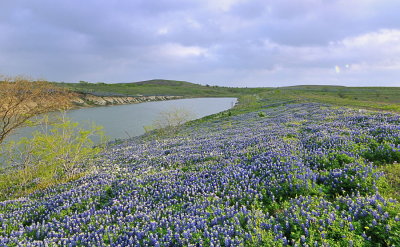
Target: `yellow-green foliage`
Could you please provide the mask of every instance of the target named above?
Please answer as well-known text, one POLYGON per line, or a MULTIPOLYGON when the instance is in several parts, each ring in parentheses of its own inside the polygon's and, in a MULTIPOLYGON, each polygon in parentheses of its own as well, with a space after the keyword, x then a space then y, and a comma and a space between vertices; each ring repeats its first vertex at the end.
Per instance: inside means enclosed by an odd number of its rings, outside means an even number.
POLYGON ((66 118, 62 117, 57 122, 50 122, 46 116, 43 120, 42 129, 33 133, 32 138, 23 138, 17 141, 11 141, 5 144, 0 147, 3 162, 5 167, 0 175, 0 200, 7 199, 27 194, 38 189, 45 188, 51 185, 70 180, 80 176, 90 167, 91 159, 102 150, 101 146, 94 147, 93 139, 98 138, 103 136, 101 127, 93 125, 91 128, 86 129, 66 118))
POLYGON ((400 163, 395 163, 393 164, 380 167, 379 168, 380 171, 384 172, 385 176, 381 177, 378 183, 379 190, 382 195, 388 198, 392 198, 397 200, 400 201, 400 163))

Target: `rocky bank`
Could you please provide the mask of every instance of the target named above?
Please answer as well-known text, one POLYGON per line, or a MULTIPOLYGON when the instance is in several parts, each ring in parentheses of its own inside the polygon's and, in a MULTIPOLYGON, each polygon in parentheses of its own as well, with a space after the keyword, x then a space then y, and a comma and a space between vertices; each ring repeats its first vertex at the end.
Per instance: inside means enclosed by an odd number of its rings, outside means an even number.
POLYGON ((134 96, 136 97, 130 96, 98 96, 90 94, 79 94, 79 96, 73 100, 73 103, 81 107, 100 106, 113 105, 128 104, 148 102, 155 101, 160 101, 178 99, 182 99, 184 96, 134 96))

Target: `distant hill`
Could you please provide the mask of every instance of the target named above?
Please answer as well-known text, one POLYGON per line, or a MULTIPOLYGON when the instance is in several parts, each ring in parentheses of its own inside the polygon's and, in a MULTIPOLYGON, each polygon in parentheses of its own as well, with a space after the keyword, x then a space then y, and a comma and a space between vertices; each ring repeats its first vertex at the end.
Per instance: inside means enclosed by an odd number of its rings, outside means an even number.
POLYGON ((152 85, 169 86, 199 86, 201 87, 202 85, 184 81, 167 80, 161 79, 155 79, 151 80, 148 80, 144 81, 134 82, 132 83, 139 85, 152 85))
POLYGON ((188 98, 193 97, 237 97, 246 94, 254 94, 270 90, 266 88, 236 88, 202 85, 184 81, 169 80, 161 79, 155 79, 151 80, 127 83, 115 83, 111 84, 103 83, 90 83, 82 80, 80 83, 60 83, 59 85, 66 87, 73 91, 81 93, 92 94, 98 96, 130 96, 134 97, 147 96, 180 96, 188 98))
POLYGON ((283 88, 290 89, 324 89, 328 88, 333 89, 341 88, 345 88, 345 86, 335 85, 297 85, 293 86, 288 86, 283 88))

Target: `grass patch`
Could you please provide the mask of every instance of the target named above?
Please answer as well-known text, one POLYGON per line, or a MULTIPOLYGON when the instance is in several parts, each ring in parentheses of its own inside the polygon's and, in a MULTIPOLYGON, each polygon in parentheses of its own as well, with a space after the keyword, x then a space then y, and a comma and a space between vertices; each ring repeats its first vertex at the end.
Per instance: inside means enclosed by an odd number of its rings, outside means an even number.
POLYGON ((400 202, 400 163, 394 163, 394 164, 382 166, 377 169, 382 172, 383 172, 385 176, 381 178, 378 182, 378 184, 379 190, 382 195, 387 198, 391 198, 395 199, 400 202))

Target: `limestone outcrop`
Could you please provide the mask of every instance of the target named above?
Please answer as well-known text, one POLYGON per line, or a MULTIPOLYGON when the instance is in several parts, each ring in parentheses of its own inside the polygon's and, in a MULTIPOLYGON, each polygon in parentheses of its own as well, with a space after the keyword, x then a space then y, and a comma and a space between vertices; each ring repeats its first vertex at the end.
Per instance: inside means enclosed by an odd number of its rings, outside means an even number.
POLYGON ((80 94, 77 98, 73 100, 73 103, 80 107, 98 106, 115 105, 128 104, 148 102, 155 101, 162 101, 167 100, 180 99, 184 96, 134 96, 136 97, 130 96, 98 96, 90 94, 80 94))

